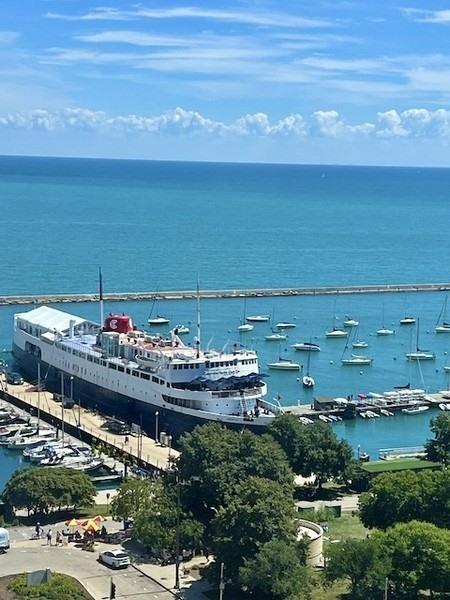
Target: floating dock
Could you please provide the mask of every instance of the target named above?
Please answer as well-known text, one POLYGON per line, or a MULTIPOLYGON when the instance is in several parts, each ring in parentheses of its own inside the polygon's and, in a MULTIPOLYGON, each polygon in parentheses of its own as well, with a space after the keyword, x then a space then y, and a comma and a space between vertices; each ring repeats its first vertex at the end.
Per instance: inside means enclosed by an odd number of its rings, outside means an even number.
MULTIPOLYGON (((450 291, 450 283, 425 283, 421 284, 392 284, 345 286, 304 287, 294 288, 260 288, 250 289, 200 290, 199 294, 201 298, 236 298, 259 297, 300 296, 384 293, 417 292, 435 292, 450 291)), ((99 301, 99 295, 95 293, 68 293, 66 294, 7 295, 0 296, 0 305, 46 304, 63 303, 76 303, 95 302, 99 301)), ((174 291, 167 291, 129 292, 103 293, 103 299, 110 302, 131 301, 178 300, 195 298, 197 294, 196 290, 174 291)))

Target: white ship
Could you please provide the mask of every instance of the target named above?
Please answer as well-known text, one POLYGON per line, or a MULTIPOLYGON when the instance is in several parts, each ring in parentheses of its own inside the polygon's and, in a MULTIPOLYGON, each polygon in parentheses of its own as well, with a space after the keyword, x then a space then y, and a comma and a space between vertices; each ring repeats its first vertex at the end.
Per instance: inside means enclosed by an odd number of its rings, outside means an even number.
MULTIPOLYGON (((109 315, 104 321, 104 325, 45 306, 14 315, 13 355, 22 371, 32 380, 36 380, 38 363, 47 389, 56 392, 72 387, 73 401, 130 422, 139 423, 152 436, 155 432, 155 425, 159 420, 159 431, 171 434, 174 439, 197 425, 213 421, 238 429, 245 427, 261 432, 281 408, 264 399, 268 388, 259 372, 258 356, 255 351, 237 348, 231 352, 202 351, 200 345, 200 325, 197 326, 197 337, 193 347, 184 344, 174 330, 166 337, 162 334, 151 335, 137 329, 128 315, 109 315)), ((200 322, 199 307, 196 321, 200 322)))

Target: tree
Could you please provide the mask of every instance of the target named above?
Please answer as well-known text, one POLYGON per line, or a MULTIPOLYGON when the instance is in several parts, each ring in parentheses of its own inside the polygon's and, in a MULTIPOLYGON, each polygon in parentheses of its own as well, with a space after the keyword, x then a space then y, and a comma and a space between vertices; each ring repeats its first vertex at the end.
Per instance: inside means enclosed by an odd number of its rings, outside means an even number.
POLYGON ((288 495, 292 495, 293 485, 293 474, 284 453, 276 442, 269 435, 258 436, 248 431, 237 433, 216 424, 210 424, 195 428, 192 432, 184 435, 179 441, 181 454, 177 461, 177 467, 180 479, 183 483, 182 490, 182 503, 195 517, 208 526, 215 513, 225 504, 225 499, 232 496, 233 488, 248 477, 255 476, 273 481, 288 495))
POLYGON ((28 469, 16 471, 6 485, 2 498, 5 503, 17 509, 27 509, 30 514, 31 510, 36 513, 46 513, 57 508, 67 507, 90 506, 94 503, 96 489, 87 475, 74 469, 62 468, 46 468, 37 467, 28 469))
POLYGON ((111 503, 111 510, 114 515, 122 518, 135 517, 139 510, 145 508, 151 500, 152 484, 150 481, 136 478, 129 478, 122 483, 117 494, 113 499, 111 503))
POLYGON ((256 556, 250 560, 244 559, 244 564, 239 570, 240 584, 259 600, 308 600, 311 596, 311 585, 309 573, 305 565, 304 558, 294 543, 274 539, 261 546, 256 556))
POLYGON ((348 580, 351 589, 352 598, 359 599, 380 597, 376 593, 384 588, 386 578, 390 573, 391 567, 390 562, 382 552, 378 543, 368 538, 363 540, 349 539, 342 543, 329 545, 326 552, 327 564, 324 575, 326 581, 330 583, 341 579, 348 580))
POLYGON ((309 469, 308 460, 309 440, 306 427, 301 423, 295 415, 289 414, 282 414, 275 418, 269 428, 268 432, 278 443, 285 452, 291 467, 296 474, 305 474, 307 477, 310 473, 304 473, 309 469))
POLYGON ((212 532, 212 547, 218 563, 223 562, 227 565, 227 575, 237 582, 240 567, 244 565, 244 560, 253 560, 263 545, 273 539, 287 542, 295 540, 294 507, 292 495, 286 494, 277 482, 259 477, 250 477, 234 487, 224 505, 219 509, 211 524, 212 532))
POLYGON ((450 473, 425 471, 405 471, 396 473, 385 473, 378 476, 371 482, 368 492, 360 496, 360 519, 366 527, 385 529, 394 525, 399 522, 405 522, 413 520, 428 520, 438 525, 446 526, 450 521, 450 502, 448 494, 450 487, 450 473))
POLYGON ((442 414, 431 420, 430 428, 434 435, 434 439, 428 440, 425 446, 428 460, 440 462, 446 465, 450 464, 450 414, 442 414))

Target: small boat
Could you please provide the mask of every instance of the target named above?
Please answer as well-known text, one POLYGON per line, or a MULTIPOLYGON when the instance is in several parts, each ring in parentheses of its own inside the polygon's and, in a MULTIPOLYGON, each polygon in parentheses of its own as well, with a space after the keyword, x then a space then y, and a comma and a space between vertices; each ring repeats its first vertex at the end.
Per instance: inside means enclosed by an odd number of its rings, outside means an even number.
POLYGON ((332 422, 332 420, 327 416, 323 415, 319 415, 318 418, 320 420, 327 423, 332 422))
POLYGON ((313 424, 313 420, 303 416, 301 416, 300 415, 299 420, 302 424, 307 425, 313 424))
POLYGON ((345 366, 357 366, 372 365, 373 359, 369 357, 361 355, 358 355, 352 354, 350 358, 342 358, 341 360, 341 364, 345 366))
POLYGON ((191 333, 189 327, 182 325, 178 325, 174 328, 173 333, 176 335, 183 335, 191 333))
POLYGON ((414 325, 416 322, 416 318, 412 316, 406 316, 399 320, 400 325, 414 325))
POLYGON ((445 322, 441 325, 439 325, 435 327, 435 332, 438 333, 450 333, 450 323, 447 323, 445 322))
POLYGON ((416 329, 416 350, 406 353, 406 359, 410 361, 416 361, 435 360, 435 354, 426 350, 421 350, 419 347, 419 338, 420 324, 418 318, 416 329))
POLYGON ((348 319, 344 320, 343 325, 345 327, 356 327, 359 325, 359 321, 356 320, 351 318, 346 318, 348 319))
POLYGON ((359 454, 359 461, 362 462, 369 462, 370 460, 370 456, 368 453, 364 452, 363 452, 359 454))
POLYGON ((32 448, 40 446, 45 442, 54 441, 56 440, 56 431, 53 429, 40 429, 39 434, 34 436, 16 437, 12 438, 10 442, 7 444, 7 448, 11 450, 18 450, 22 451, 27 448, 32 448))
POLYGON ((148 320, 148 324, 152 326, 156 326, 165 325, 170 323, 170 320, 166 318, 159 315, 158 315, 154 318, 149 318, 148 320))
POLYGON ((246 319, 249 322, 259 323, 262 322, 267 322, 270 320, 270 316, 266 315, 255 315, 251 316, 247 316, 246 319))
POLYGON ((280 322, 276 324, 276 327, 279 329, 284 329, 295 328, 296 326, 296 324, 295 323, 287 322, 280 322))
POLYGON ((367 418, 367 414, 364 412, 360 412, 359 414, 361 418, 365 418, 363 419, 367 418))
POLYGON ((386 409, 380 409, 380 414, 382 414, 384 416, 393 416, 394 414, 393 412, 389 411, 386 409))
POLYGON ((302 379, 303 386, 309 388, 310 388, 314 387, 315 383, 315 382, 314 378, 309 375, 305 375, 302 379))
POLYGON ((341 338, 345 338, 348 336, 348 332, 338 328, 334 328, 330 331, 326 331, 326 338, 332 339, 341 338))
POLYGON ((241 332, 248 332, 253 330, 254 328, 254 326, 248 323, 241 323, 238 327, 238 331, 241 332))
POLYGON ((447 303, 448 299, 446 294, 444 302, 437 320, 435 331, 437 333, 450 333, 450 323, 447 319, 447 303))
POLYGON ((280 332, 275 332, 266 336, 265 335, 265 340, 268 341, 281 341, 286 340, 288 336, 286 334, 278 333, 280 332))
POLYGON ((443 367, 444 371, 445 372, 450 372, 450 366, 445 366, 443 367))
POLYGON ((406 408, 402 409, 402 412, 406 414, 419 414, 429 410, 430 406, 418 406, 420 407, 416 407, 406 408))
POLYGON ((300 370, 300 364, 296 363, 289 359, 284 358, 280 358, 278 361, 267 363, 268 368, 274 370, 289 370, 291 371, 296 370, 296 371, 300 370))
POLYGON ((448 410, 447 408, 447 404, 443 403, 441 403, 437 406, 443 411, 447 411, 448 410))
POLYGON ((367 416, 370 418, 380 418, 380 415, 377 413, 373 411, 366 411, 367 416))
POLYGON ((290 346, 297 351, 315 352, 319 352, 321 350, 319 345, 311 342, 303 342, 299 343, 295 343, 290 346))
POLYGON ((379 336, 389 336, 394 334, 394 330, 389 329, 384 327, 383 327, 376 331, 376 335, 379 336))
POLYGON ((357 341, 352 343, 352 347, 356 349, 357 348, 366 348, 368 347, 368 343, 364 341, 357 341))

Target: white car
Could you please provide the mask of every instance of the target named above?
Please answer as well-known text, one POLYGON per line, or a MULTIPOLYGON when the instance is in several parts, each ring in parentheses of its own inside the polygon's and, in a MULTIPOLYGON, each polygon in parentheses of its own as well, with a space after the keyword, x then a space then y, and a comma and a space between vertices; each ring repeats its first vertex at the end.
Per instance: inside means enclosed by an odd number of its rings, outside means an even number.
POLYGON ((130 564, 130 559, 128 554, 121 549, 113 549, 100 553, 99 559, 102 563, 111 567, 115 569, 128 567, 130 564))

